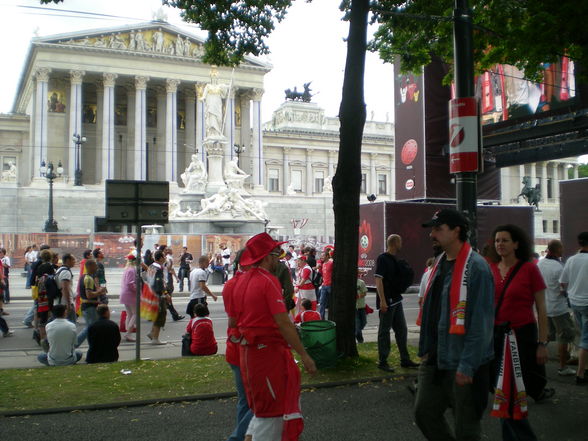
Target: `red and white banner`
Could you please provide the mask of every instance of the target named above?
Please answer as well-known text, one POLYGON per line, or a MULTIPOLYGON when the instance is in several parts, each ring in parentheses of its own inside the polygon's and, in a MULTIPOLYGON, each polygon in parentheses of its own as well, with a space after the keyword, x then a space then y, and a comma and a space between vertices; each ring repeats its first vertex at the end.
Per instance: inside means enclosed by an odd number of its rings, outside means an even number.
POLYGON ((450 156, 450 173, 474 172, 478 171, 478 156, 479 132, 478 103, 476 98, 472 97, 458 98, 450 100, 449 105, 449 134, 450 156))

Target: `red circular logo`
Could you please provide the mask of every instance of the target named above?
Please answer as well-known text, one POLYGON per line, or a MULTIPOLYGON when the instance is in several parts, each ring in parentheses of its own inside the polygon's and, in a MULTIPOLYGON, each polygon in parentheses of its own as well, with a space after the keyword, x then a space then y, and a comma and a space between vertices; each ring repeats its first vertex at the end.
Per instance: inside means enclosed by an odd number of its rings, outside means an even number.
POLYGON ((414 180, 412 179, 408 179, 405 183, 405 189, 408 190, 412 190, 414 188, 415 184, 414 180))
POLYGON ((403 146, 401 152, 401 160, 404 165, 409 165, 413 162, 417 155, 418 151, 418 146, 417 142, 413 139, 408 139, 403 146))

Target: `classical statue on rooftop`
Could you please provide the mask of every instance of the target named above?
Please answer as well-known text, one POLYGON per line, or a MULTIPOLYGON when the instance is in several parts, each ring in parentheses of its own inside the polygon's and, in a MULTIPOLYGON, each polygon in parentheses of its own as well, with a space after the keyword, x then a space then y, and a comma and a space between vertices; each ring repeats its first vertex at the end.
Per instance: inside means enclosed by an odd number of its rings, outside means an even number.
POLYGON ((303 88, 304 86, 304 92, 298 92, 296 85, 293 90, 289 89, 289 88, 285 90, 285 99, 295 101, 310 102, 312 97, 310 86, 311 82, 307 82, 309 83, 304 83, 303 88))
POLYGON ((536 184, 535 187, 532 187, 531 182, 531 178, 528 176, 524 176, 522 182, 524 185, 520 193, 517 197, 517 203, 522 195, 525 199, 529 205, 534 205, 536 210, 539 211, 539 203, 541 199, 541 189, 540 184, 536 184))

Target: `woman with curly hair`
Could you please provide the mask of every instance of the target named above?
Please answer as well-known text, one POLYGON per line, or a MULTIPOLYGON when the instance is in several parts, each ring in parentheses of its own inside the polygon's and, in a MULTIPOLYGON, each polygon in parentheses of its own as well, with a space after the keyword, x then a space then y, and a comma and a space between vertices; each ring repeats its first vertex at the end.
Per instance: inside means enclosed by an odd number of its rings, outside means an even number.
POLYGON ((517 226, 509 224, 497 227, 493 232, 494 246, 489 257, 495 285, 495 357, 497 368, 496 394, 492 414, 501 418, 503 441, 533 440, 537 439, 527 419, 527 394, 537 401, 552 397, 554 389, 546 389, 545 365, 547 358, 548 324, 544 297, 545 284, 537 267, 532 261, 532 245, 526 233, 517 226), (536 310, 538 320, 536 321, 533 306, 536 310))

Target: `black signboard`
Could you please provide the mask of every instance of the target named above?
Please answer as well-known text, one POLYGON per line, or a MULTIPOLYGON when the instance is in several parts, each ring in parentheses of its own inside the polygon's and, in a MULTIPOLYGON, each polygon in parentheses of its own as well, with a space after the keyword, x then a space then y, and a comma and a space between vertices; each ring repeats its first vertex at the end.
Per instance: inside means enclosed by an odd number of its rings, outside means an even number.
POLYGON ((169 182, 156 181, 106 180, 106 222, 122 224, 157 223, 168 223, 169 194, 169 182))

